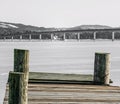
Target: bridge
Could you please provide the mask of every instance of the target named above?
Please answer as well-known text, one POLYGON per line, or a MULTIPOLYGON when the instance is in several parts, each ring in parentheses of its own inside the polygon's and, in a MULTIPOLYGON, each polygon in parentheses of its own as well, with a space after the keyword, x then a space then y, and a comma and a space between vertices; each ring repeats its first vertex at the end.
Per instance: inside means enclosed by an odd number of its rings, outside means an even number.
POLYGON ((120 28, 112 28, 108 29, 87 29, 71 30, 64 30, 48 31, 32 32, 30 33, 32 34, 27 34, 13 35, 15 34, 8 36, 9 35, 5 36, 2 36, 0 39, 3 40, 12 40, 10 41, 17 40, 46 40, 44 39, 49 40, 64 40, 64 41, 68 39, 75 39, 79 41, 79 40, 86 39, 94 39, 92 40, 101 39, 111 39, 113 41, 116 39, 120 39, 120 28))

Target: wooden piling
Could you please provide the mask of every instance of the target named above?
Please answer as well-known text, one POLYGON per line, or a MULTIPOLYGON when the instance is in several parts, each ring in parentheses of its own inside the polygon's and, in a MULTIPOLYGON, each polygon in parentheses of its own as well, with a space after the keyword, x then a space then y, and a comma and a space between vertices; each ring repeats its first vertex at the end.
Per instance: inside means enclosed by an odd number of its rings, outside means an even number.
POLYGON ((95 57, 94 70, 94 83, 97 84, 105 85, 109 85, 110 74, 109 70, 110 72, 110 53, 95 53, 95 57))
POLYGON ((27 50, 14 49, 14 72, 21 72, 25 73, 25 78, 27 83, 28 83, 29 69, 29 51, 27 50))
POLYGON ((27 50, 14 49, 14 72, 23 72, 25 75, 24 79, 25 81, 26 88, 25 92, 26 96, 25 94, 27 100, 28 96, 27 98, 28 94, 27 96, 28 83, 29 71, 29 51, 27 50))
POLYGON ((26 94, 27 96, 26 92, 27 93, 26 89, 27 91, 27 86, 25 80, 25 74, 24 73, 16 72, 10 72, 9 77, 9 104, 28 104, 27 98, 26 94))
POLYGON ((30 73, 29 72, 29 51, 28 50, 14 49, 14 72, 22 72, 26 74, 30 73))

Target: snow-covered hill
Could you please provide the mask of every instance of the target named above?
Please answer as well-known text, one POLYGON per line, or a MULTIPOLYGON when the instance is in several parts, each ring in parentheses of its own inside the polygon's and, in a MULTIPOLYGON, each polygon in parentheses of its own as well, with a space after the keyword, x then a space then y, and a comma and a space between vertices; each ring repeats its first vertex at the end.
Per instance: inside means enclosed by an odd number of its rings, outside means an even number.
POLYGON ((12 24, 1 22, 0 23, 0 27, 3 28, 18 28, 18 27, 12 24))

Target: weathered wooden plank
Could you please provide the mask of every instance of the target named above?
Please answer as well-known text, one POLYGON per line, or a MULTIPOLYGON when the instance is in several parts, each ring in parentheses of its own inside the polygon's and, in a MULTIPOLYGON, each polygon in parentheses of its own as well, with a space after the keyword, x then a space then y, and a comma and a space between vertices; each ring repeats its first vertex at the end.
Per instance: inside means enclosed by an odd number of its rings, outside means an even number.
MULTIPOLYGON (((35 93, 33 92, 37 93, 40 92, 38 93, 42 92, 46 92, 47 90, 48 93, 52 92, 61 93, 59 92, 63 93, 61 92, 67 93, 68 92, 72 93, 74 92, 77 93, 75 92, 80 93, 91 93, 100 94, 98 93, 105 94, 109 94, 107 95, 111 94, 115 96, 116 95, 118 96, 119 94, 120 97, 119 92, 120 94, 120 90, 110 90, 112 91, 106 90, 101 90, 97 89, 99 90, 95 90, 81 89, 30 89, 28 90, 30 94, 30 92, 31 92, 35 93), (118 95, 117 95, 117 94, 118 94, 118 95)), ((6 96, 8 92, 9 91, 6 91, 6 96)))
POLYGON ((72 82, 76 81, 80 81, 78 82, 83 81, 93 81, 93 75, 89 75, 75 74, 70 74, 56 73, 49 73, 35 72, 30 72, 29 75, 29 81, 34 80, 34 81, 37 80, 35 81, 39 80, 37 81, 43 80, 43 81, 47 80, 48 81, 52 80, 53 82, 53 80, 56 81, 62 81, 60 80, 65 81, 74 81, 72 82))
MULTIPOLYGON (((28 104, 120 104, 120 102, 28 102, 28 104)), ((8 104, 8 102, 6 101, 2 104, 8 104)))
MULTIPOLYGON (((34 88, 37 89, 51 89, 49 90, 54 89, 68 89, 66 90, 71 89, 69 90, 75 89, 75 90, 79 89, 79 90, 83 89, 88 90, 86 89, 90 89, 93 90, 91 89, 96 90, 111 90, 109 91, 114 90, 118 90, 119 92, 120 88, 119 86, 103 86, 99 85, 101 86, 97 85, 86 85, 74 84, 76 85, 72 84, 28 84, 28 90, 33 88, 34 90, 34 88)), ((9 85, 7 83, 6 88, 7 90, 9 86, 9 85)))
POLYGON ((95 88, 108 89, 120 89, 120 87, 118 86, 109 86, 95 85, 88 85, 74 84, 29 84, 29 86, 28 84, 29 88, 36 87, 47 87, 45 88, 49 87, 58 88, 56 87, 61 88, 84 88, 82 89, 87 88, 95 88))
MULTIPOLYGON (((35 102, 33 103, 38 102, 94 102, 94 103, 95 104, 95 102, 115 102, 113 103, 120 102, 120 100, 115 99, 114 101, 114 99, 110 100, 112 99, 107 100, 109 99, 105 100, 107 99, 92 99, 86 98, 82 99, 78 98, 62 98, 54 99, 46 98, 48 99, 44 98, 44 99, 39 98, 39 99, 32 98, 27 100, 29 101, 27 102, 35 102)), ((7 99, 4 100, 7 101, 7 99)))

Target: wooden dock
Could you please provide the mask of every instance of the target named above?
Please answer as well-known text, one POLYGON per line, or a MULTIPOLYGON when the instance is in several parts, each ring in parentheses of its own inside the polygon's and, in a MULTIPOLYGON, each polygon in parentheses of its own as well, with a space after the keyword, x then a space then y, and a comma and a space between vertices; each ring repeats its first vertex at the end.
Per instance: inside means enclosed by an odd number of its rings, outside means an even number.
MULTIPOLYGON (((29 84, 28 91, 28 104, 120 104, 120 87, 104 86, 92 85, 88 85, 64 84, 29 84)), ((8 88, 7 86, 4 102, 3 104, 8 104, 8 88)))
MULTIPOLYGON (((34 72, 30 73, 28 88, 28 104, 120 104, 120 87, 110 86, 96 85, 90 84, 91 81, 92 83, 92 75, 82 75, 68 74, 42 73, 32 73, 34 72), (83 83, 77 83, 80 82, 84 82, 84 80, 90 82, 87 84, 86 85, 83 83), (63 79, 66 78, 66 80, 63 79), (74 84, 73 82, 74 80, 74 84), (57 81, 57 85, 56 83, 57 81), (54 79, 56 80, 53 80, 54 79)), ((3 104, 8 104, 8 95, 9 87, 8 83, 6 87, 6 92, 3 104)))
POLYGON ((29 51, 27 50, 21 50, 15 49, 14 52, 14 71, 9 73, 8 83, 6 86, 6 91, 4 100, 3 104, 120 104, 120 87, 110 86, 110 75, 109 71, 110 67, 110 54, 108 53, 95 53, 94 75, 69 74, 51 73, 31 72, 29 72, 29 68, 28 64, 29 60, 29 51))

